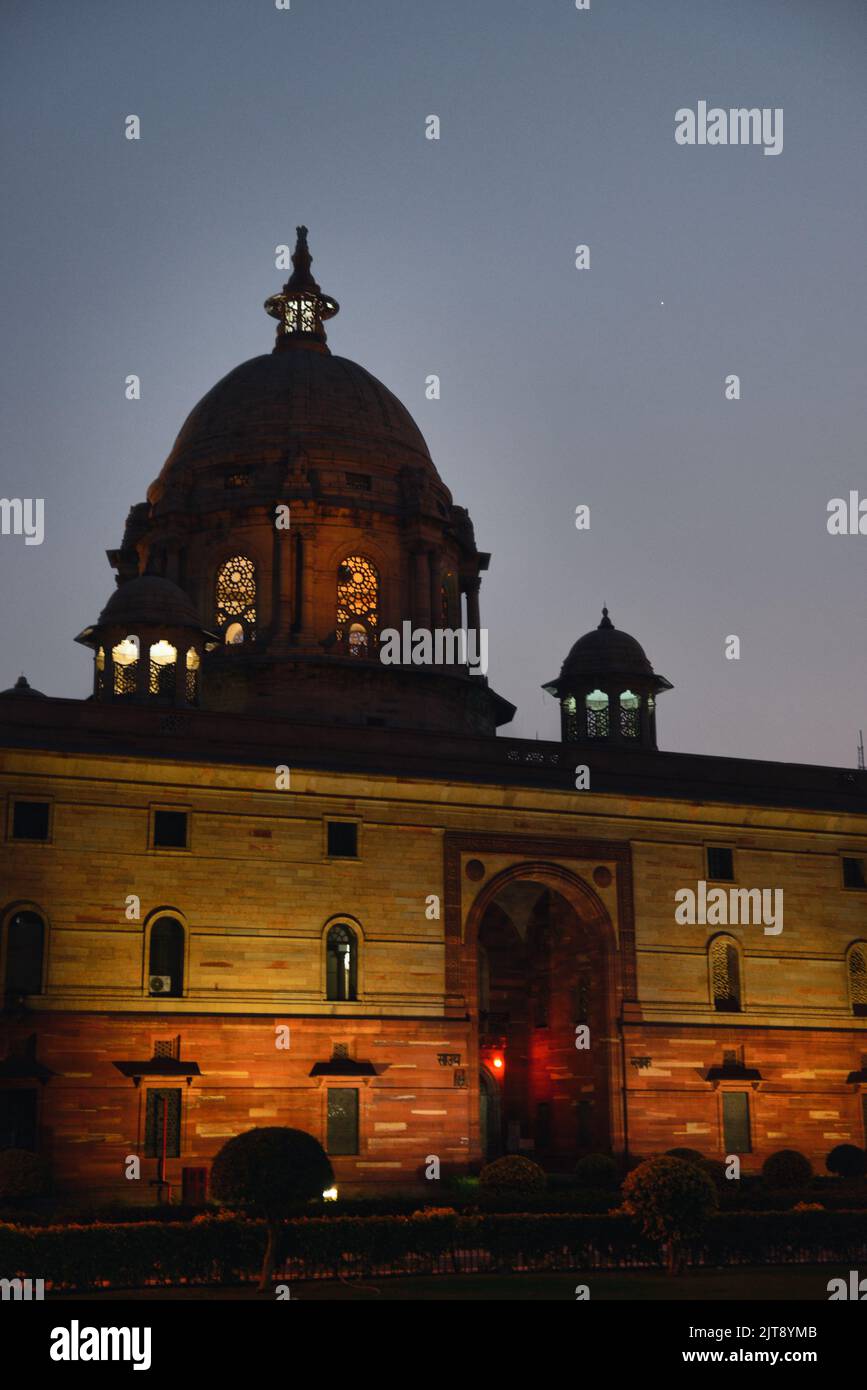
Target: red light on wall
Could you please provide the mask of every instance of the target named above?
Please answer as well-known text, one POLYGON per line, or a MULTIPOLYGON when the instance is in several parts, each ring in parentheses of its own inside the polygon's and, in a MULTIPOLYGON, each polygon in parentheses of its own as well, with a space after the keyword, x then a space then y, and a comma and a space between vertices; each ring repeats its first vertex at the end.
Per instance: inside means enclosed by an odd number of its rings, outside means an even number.
POLYGON ((504 1071, 505 1064, 503 1054, 498 1052, 491 1055, 490 1064, 495 1071, 501 1073, 504 1071))

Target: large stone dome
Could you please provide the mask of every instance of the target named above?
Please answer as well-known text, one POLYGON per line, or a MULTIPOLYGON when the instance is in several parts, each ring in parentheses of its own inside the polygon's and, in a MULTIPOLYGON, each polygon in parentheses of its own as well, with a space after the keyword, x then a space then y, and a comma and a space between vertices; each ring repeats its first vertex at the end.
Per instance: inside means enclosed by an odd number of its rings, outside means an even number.
POLYGON ((190 413, 156 482, 149 488, 148 501, 158 504, 172 476, 192 470, 286 463, 300 451, 328 461, 393 472, 407 465, 422 467, 437 477, 425 440, 411 416, 395 395, 362 366, 328 352, 302 349, 269 353, 254 358, 233 369, 204 396, 190 413))

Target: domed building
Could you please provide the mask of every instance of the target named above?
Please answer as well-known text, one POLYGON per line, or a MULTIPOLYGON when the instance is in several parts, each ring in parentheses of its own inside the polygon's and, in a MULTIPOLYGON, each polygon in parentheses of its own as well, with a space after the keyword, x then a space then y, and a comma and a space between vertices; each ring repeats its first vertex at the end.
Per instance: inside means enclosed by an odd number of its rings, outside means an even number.
POLYGON ((108 552, 121 585, 148 570, 177 583, 188 593, 203 625, 217 630, 222 642, 204 661, 202 705, 206 708, 344 723, 487 734, 512 718, 515 708, 489 690, 486 677, 463 664, 382 664, 379 648, 382 630, 479 629, 479 580, 491 557, 478 551, 468 512, 454 504, 407 409, 362 366, 330 353, 323 324, 339 310, 312 277, 306 227, 299 227, 291 278, 265 305, 278 322, 274 351, 242 364, 217 383, 190 413, 146 501, 131 509, 120 550, 108 552))
POLYGON ((229 1137, 255 1127, 284 1125, 309 1131, 327 1147, 341 1192, 414 1187, 428 1199, 440 1180, 507 1151, 532 1156, 550 1171, 572 1171, 579 1155, 610 1152, 620 1161, 680 1146, 757 1169, 776 1148, 799 1148, 820 1168, 830 1147, 867 1140, 867 773, 855 770, 664 752, 657 747, 657 700, 673 686, 609 616, 579 638, 564 629, 561 673, 543 687, 560 704, 560 738, 523 741, 504 732, 514 708, 491 688, 480 656, 480 579, 490 566, 466 511, 454 503, 408 410, 363 367, 331 353, 325 333, 339 306, 314 280, 305 228, 299 228, 289 281, 265 303, 278 328, 274 349, 234 369, 192 409, 157 479, 129 514, 120 547, 108 553, 117 582, 99 617, 77 635, 93 657, 93 690, 84 700, 33 691, 23 676, 0 694, 0 771, 5 819, 0 861, 0 1148, 36 1149, 49 1159, 64 1202, 204 1200, 212 1158, 229 1137), (141 1158, 141 1178, 129 1179, 129 1155, 141 1158))

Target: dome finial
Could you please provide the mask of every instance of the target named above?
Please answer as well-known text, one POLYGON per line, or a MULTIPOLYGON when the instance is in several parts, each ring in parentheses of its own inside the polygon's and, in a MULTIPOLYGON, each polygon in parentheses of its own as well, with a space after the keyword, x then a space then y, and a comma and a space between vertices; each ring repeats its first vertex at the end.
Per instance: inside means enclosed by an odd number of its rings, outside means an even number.
POLYGON ((599 629, 613 629, 614 626, 609 617, 607 606, 603 606, 602 613, 602 619, 599 625, 598 624, 599 629))
POLYGON ((266 312, 279 321, 275 351, 291 346, 305 346, 328 352, 323 321, 335 315, 339 309, 337 302, 322 292, 311 271, 312 259, 308 244, 308 228, 300 224, 296 229, 296 244, 292 257, 293 271, 280 293, 270 296, 265 303, 266 312))

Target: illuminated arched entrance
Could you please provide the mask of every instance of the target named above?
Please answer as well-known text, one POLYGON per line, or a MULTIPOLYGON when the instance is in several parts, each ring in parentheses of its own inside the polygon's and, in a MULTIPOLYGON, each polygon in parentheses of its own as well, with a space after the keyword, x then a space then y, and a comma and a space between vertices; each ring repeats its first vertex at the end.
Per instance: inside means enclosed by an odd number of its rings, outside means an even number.
POLYGON ((473 909, 477 957, 479 1047, 480 1051, 480 1142, 483 1158, 515 1151, 535 1158, 550 1170, 569 1169, 581 1153, 610 1151, 612 1144, 612 1071, 617 1065, 616 1041, 612 1036, 611 952, 614 940, 610 922, 591 888, 559 866, 527 865, 508 870, 489 883, 473 909))

